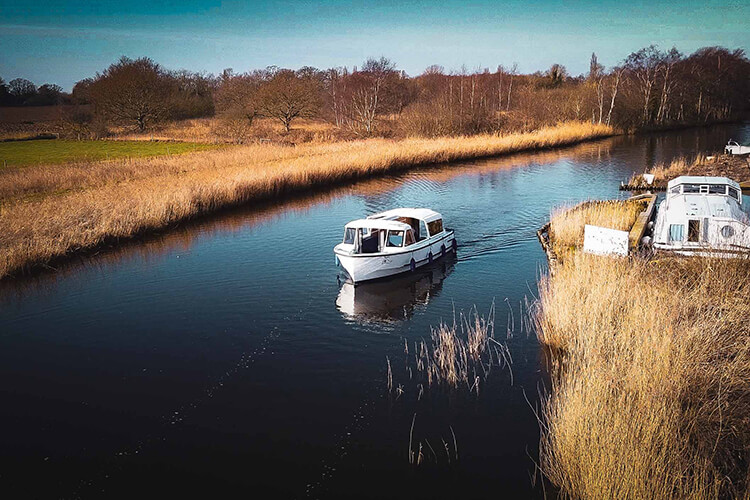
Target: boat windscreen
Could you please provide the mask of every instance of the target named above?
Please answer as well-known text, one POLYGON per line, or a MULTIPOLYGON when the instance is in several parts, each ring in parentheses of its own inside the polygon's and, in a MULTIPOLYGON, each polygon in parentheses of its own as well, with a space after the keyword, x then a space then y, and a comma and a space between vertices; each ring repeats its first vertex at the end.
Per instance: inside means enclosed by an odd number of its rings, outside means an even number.
POLYGON ((388 232, 387 245, 389 247, 401 247, 403 243, 404 237, 404 230, 391 230, 388 232))
POLYGON ((343 243, 346 244, 354 244, 355 238, 355 228, 346 228, 345 231, 343 243))

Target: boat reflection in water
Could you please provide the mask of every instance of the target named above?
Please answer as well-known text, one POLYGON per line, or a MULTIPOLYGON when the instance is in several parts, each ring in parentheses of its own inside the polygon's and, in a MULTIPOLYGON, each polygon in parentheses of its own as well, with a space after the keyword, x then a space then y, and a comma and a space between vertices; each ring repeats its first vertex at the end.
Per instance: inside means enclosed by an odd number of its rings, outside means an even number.
POLYGON ((438 261, 409 273, 390 278, 357 284, 347 281, 343 282, 336 301, 337 308, 347 318, 362 322, 395 322, 408 319, 419 306, 426 306, 432 298, 440 293, 444 279, 453 272, 456 260, 455 254, 451 253, 438 261))

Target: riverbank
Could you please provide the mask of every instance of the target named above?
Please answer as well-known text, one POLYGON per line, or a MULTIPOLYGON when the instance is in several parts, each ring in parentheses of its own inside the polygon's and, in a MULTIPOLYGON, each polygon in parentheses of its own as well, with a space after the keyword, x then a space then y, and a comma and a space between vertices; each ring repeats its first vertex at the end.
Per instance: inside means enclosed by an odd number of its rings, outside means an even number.
MULTIPOLYGON (((549 347, 552 387, 542 410, 541 468, 563 495, 575 498, 716 498, 747 496, 748 488, 750 387, 747 382, 750 377, 750 287, 747 281, 750 262, 738 259, 636 258, 606 258, 581 253, 581 239, 575 236, 572 250, 557 263, 554 276, 542 278, 536 317, 540 342, 549 347)), ((573 220, 563 210, 552 217, 550 233, 581 235, 569 226, 587 218, 578 212, 573 220)), ((614 202, 606 206, 616 225, 632 217, 632 209, 623 203, 618 214, 614 202)))
POLYGON ((650 184, 644 179, 643 174, 634 174, 621 188, 625 190, 666 190, 667 184, 670 180, 682 175, 699 176, 713 176, 728 177, 739 183, 744 190, 750 190, 750 158, 743 156, 721 154, 719 155, 699 155, 692 159, 682 157, 674 159, 670 163, 657 165, 645 174, 650 174, 654 176, 653 180, 650 184))
POLYGON ((409 139, 398 141, 378 139, 303 146, 253 145, 168 157, 117 160, 8 169, 0 171, 0 199, 2 203, 0 225, 0 278, 40 266, 82 250, 90 250, 103 244, 164 228, 181 221, 229 207, 325 187, 425 165, 565 146, 614 135, 611 127, 574 122, 522 134, 492 135, 430 139, 409 139))

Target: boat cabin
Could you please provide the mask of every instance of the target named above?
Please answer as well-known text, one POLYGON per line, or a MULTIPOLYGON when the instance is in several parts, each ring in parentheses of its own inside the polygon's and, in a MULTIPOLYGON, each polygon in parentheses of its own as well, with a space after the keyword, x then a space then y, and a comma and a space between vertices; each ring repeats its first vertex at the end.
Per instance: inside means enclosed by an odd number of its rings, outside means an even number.
POLYGON ((738 183, 725 177, 682 176, 669 181, 665 199, 659 206, 656 223, 654 227, 654 245, 656 249, 676 250, 682 253, 699 253, 707 248, 731 251, 742 251, 750 247, 750 221, 742 206, 742 192, 738 183))
POLYGON ((365 219, 361 219, 350 222, 345 226, 343 245, 351 245, 354 254, 387 253, 397 251, 444 233, 442 216, 437 212, 427 209, 412 209, 407 208, 392 210, 372 215, 365 219))

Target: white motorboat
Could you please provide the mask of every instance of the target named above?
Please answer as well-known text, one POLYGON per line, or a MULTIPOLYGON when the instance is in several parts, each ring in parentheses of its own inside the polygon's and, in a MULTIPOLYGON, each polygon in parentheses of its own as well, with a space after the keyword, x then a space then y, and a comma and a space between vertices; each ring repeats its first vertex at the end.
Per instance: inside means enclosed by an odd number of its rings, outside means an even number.
POLYGON ((353 283, 357 283, 411 271, 455 250, 457 246, 453 231, 444 228, 442 215, 432 210, 423 208, 400 208, 372 215, 366 218, 352 221, 345 225, 343 242, 334 247, 337 262, 347 273, 353 283))
POLYGON ((725 147, 725 154, 738 155, 750 154, 750 146, 742 145, 735 141, 730 140, 725 147))
POLYGON ((654 248, 658 251, 673 251, 680 254, 689 255, 728 256, 747 254, 750 250, 750 220, 742 207, 742 193, 738 183, 725 177, 682 176, 671 180, 668 184, 666 198, 660 203, 654 228, 653 241, 654 248))

